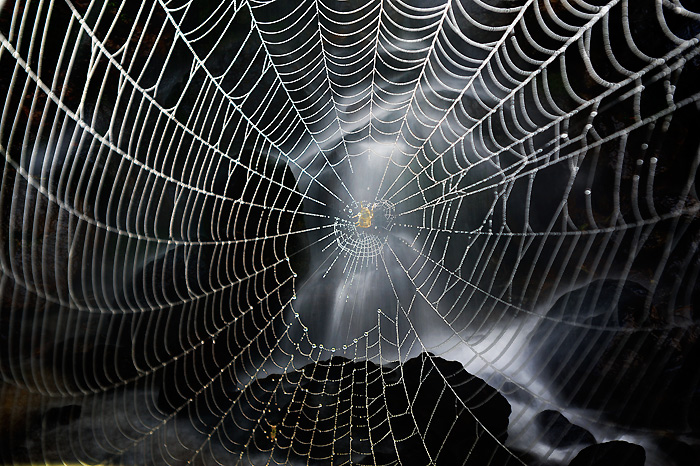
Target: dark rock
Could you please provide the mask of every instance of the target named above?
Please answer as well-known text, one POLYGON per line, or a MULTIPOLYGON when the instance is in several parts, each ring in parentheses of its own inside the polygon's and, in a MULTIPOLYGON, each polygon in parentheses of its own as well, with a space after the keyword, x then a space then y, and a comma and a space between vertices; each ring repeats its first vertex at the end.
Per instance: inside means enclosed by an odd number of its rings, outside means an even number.
POLYGON ((594 444, 596 441, 592 434, 583 428, 571 423, 567 418, 557 411, 551 410, 545 410, 537 415, 535 419, 536 422, 543 432, 542 440, 549 445, 558 448, 564 448, 576 445, 587 444, 594 444))
POLYGON ((229 451, 272 454, 274 460, 284 463, 296 458, 315 464, 350 462, 362 464, 390 464, 399 461, 405 465, 448 464, 507 464, 511 455, 502 445, 506 441, 510 407, 504 397, 482 380, 466 372, 460 363, 452 362, 427 354, 423 354, 400 365, 379 366, 368 361, 354 362, 338 357, 308 365, 297 371, 254 380, 245 390, 237 391, 233 379, 219 385, 219 393, 214 393, 212 388, 195 396, 195 401, 182 411, 181 419, 195 423, 198 430, 205 433, 212 430, 224 415, 222 443, 229 451))
POLYGON ((504 443, 507 437, 508 418, 511 411, 510 406, 504 397, 482 380, 466 372, 459 363, 424 354, 405 363, 402 369, 405 389, 400 385, 394 385, 386 392, 386 402, 391 418, 392 432, 396 438, 409 438, 405 445, 397 443, 401 464, 429 464, 432 457, 433 463, 470 464, 476 465, 493 463, 498 464, 506 460, 509 456, 498 442, 504 443), (423 446, 419 436, 409 436, 415 426, 418 430, 427 450, 423 446), (413 405, 409 410, 409 399, 413 405))
POLYGON ((82 407, 78 405, 66 405, 68 406, 55 407, 48 410, 44 415, 42 421, 42 426, 44 430, 49 430, 61 426, 65 426, 78 419, 81 413, 82 407))
POLYGON ((676 327, 669 326, 656 307, 648 305, 650 291, 632 281, 600 280, 564 295, 556 302, 535 332, 532 343, 537 346, 535 357, 550 380, 551 386, 565 396, 564 402, 579 407, 600 410, 605 417, 625 425, 641 426, 651 428, 686 429, 696 423, 700 412, 700 398, 696 392, 698 381, 697 364, 700 359, 700 328, 695 324, 683 322, 676 327))
POLYGON ((680 440, 674 438, 666 437, 659 440, 657 444, 662 453, 666 456, 670 466, 697 466, 700 462, 700 448, 697 444, 692 446, 680 440))
POLYGON ((645 450, 641 446, 621 441, 613 441, 585 447, 571 462, 569 466, 644 466, 646 458, 645 450))
POLYGON ((505 396, 508 400, 515 401, 527 404, 532 403, 533 399, 532 395, 522 388, 513 382, 507 381, 500 387, 499 392, 505 396))

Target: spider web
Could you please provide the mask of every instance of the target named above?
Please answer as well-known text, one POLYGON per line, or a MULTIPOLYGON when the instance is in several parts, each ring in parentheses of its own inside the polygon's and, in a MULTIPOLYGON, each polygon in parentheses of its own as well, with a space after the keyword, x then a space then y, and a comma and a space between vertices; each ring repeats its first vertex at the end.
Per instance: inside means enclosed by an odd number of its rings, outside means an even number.
POLYGON ((644 445, 648 464, 674 464, 681 449, 697 443, 698 278, 699 202, 695 180, 700 160, 700 11, 691 1, 477 0, 131 1, 37 0, 0 4, 0 86, 6 95, 1 118, 0 253, 0 389, 8 443, 0 452, 8 462, 170 464, 567 464, 593 443, 621 439, 644 445))

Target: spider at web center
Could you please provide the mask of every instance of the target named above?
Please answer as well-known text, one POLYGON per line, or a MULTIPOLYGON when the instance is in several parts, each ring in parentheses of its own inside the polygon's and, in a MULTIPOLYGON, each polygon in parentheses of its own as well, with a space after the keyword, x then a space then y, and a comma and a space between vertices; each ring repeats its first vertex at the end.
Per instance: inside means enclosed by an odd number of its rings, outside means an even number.
POLYGON ((354 216, 358 218, 356 224, 355 222, 356 227, 363 228, 368 228, 372 225, 372 221, 374 214, 374 204, 366 206, 361 204, 360 212, 354 216))
POLYGON ((381 252, 393 225, 395 215, 393 204, 384 200, 372 202, 355 202, 346 208, 347 218, 338 218, 333 226, 337 245, 346 254, 357 259, 366 259, 378 256, 381 252))

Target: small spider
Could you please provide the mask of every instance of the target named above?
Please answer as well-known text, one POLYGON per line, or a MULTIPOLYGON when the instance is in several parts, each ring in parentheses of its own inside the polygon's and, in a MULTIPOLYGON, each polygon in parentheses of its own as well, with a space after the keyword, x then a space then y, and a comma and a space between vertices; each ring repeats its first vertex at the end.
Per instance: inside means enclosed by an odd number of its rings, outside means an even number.
POLYGON ((372 225, 373 213, 374 206, 370 204, 367 206, 361 203, 361 208, 359 213, 352 217, 358 219, 355 225, 360 228, 368 228, 372 225))
POLYGON ((274 442, 276 438, 277 434, 277 425, 270 425, 270 430, 268 434, 268 436, 270 439, 270 440, 274 442))

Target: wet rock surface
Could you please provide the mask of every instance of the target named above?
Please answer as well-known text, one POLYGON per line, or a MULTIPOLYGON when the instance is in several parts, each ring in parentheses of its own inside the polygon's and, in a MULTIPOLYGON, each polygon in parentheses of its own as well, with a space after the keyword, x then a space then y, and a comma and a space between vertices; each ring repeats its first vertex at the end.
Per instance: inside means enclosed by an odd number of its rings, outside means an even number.
POLYGON ((587 445, 596 443, 595 439, 592 434, 583 428, 572 423, 563 415, 556 411, 550 410, 546 410, 535 416, 535 422, 543 432, 543 441, 550 446, 557 448, 563 448, 582 444, 587 445))

